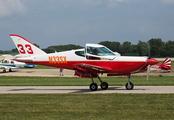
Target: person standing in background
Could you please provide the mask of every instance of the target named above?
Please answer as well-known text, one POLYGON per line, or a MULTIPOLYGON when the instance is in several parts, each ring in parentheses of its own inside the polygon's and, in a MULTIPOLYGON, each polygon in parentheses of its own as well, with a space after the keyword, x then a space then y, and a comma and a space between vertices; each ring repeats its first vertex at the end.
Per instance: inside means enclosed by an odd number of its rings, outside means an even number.
POLYGON ((60 69, 60 76, 63 76, 63 70, 65 69, 61 68, 60 69))

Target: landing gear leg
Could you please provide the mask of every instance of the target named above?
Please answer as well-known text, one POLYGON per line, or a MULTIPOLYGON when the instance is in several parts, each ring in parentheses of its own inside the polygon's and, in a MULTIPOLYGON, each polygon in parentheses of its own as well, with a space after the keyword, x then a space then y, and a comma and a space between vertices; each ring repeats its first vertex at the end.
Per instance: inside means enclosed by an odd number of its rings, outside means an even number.
POLYGON ((103 82, 97 74, 97 76, 98 78, 101 83, 100 87, 101 85, 101 89, 106 90, 108 87, 108 83, 107 82, 103 82))
POLYGON ((9 72, 12 72, 12 69, 10 67, 9 72))
POLYGON ((92 82, 90 85, 91 86, 89 86, 91 91, 95 91, 99 88, 98 87, 97 83, 94 83, 93 78, 90 72, 90 75, 92 82))
POLYGON ((130 82, 130 74, 128 77, 128 82, 125 86, 127 90, 132 90, 134 86, 133 83, 130 82))

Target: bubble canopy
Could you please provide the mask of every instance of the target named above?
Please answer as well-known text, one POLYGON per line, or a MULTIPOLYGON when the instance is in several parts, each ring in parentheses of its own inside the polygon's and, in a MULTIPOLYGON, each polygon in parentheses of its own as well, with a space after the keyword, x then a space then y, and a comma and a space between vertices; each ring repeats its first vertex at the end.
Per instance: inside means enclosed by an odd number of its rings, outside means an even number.
POLYGON ((116 56, 111 50, 106 47, 102 45, 96 44, 88 44, 90 43, 86 44, 85 51, 86 55, 89 56, 101 58, 108 58, 112 59, 116 56))
POLYGON ((86 44, 86 53, 95 55, 100 56, 116 56, 113 52, 104 46, 103 45, 93 44, 86 44))

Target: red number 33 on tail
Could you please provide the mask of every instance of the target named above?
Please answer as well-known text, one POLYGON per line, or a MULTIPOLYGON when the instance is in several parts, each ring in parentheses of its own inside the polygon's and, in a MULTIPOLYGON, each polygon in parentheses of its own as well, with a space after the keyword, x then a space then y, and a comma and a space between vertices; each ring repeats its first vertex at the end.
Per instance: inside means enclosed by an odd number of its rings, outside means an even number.
POLYGON ((30 45, 28 44, 25 45, 25 47, 25 49, 24 49, 24 46, 22 44, 18 44, 17 46, 19 51, 21 54, 25 54, 27 52, 29 54, 33 54, 33 51, 30 45), (27 49, 26 50, 26 51, 24 50, 27 49))

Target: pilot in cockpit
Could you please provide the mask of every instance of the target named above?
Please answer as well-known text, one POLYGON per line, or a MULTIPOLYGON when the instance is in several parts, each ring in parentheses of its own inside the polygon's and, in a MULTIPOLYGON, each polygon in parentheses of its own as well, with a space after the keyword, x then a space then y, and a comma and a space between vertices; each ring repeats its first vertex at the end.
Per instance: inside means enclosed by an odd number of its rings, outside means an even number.
POLYGON ((95 55, 98 55, 98 50, 95 48, 93 51, 94 56, 95 55))

